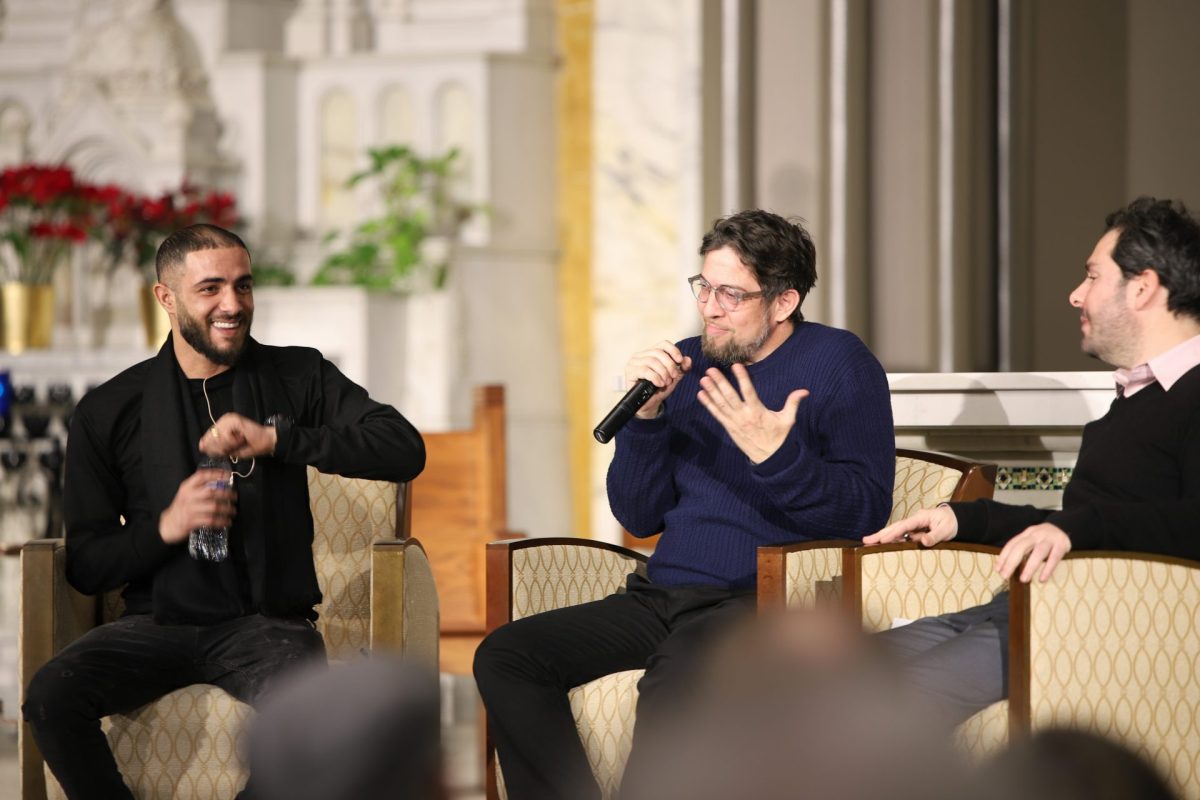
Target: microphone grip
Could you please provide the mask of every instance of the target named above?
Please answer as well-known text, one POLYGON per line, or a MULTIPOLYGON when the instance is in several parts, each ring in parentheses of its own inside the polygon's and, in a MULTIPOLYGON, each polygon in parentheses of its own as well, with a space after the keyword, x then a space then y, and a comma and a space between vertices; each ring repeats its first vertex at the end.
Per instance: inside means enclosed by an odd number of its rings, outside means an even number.
POLYGON ((659 389, 647 379, 639 379, 594 430, 594 437, 601 443, 607 443, 636 413, 659 389))

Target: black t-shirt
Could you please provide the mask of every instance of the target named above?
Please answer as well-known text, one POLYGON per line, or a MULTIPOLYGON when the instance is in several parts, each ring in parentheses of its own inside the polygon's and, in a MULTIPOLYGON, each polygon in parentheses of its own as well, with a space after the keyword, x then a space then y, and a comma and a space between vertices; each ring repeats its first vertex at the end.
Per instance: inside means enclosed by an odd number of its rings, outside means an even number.
MULTIPOLYGON (((190 605, 198 619, 213 622, 239 617, 251 613, 252 604, 245 558, 245 532, 235 515, 229 534, 229 557, 223 562, 191 560, 191 569, 188 574, 190 605)), ((207 379, 187 379, 193 408, 199 430, 206 433, 220 417, 233 409, 233 386, 235 370, 231 369, 207 379)), ((232 468, 246 476, 252 461, 243 459, 232 468)), ((196 442, 193 447, 193 456, 197 466, 204 457, 196 442)), ((238 479, 236 475, 233 482, 236 490, 238 479)))

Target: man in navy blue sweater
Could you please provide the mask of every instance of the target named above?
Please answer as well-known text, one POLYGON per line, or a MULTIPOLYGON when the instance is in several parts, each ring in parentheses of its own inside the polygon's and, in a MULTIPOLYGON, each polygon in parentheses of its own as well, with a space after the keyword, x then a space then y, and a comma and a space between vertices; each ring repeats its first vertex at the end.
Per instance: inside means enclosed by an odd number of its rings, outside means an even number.
POLYGON ((753 611, 757 547, 814 538, 855 538, 885 522, 890 509, 895 455, 890 400, 884 370, 862 342, 847 332, 804 321, 800 306, 816 281, 815 248, 803 226, 757 209, 718 220, 702 242, 702 272, 689 279, 703 324, 702 335, 676 343, 663 342, 633 355, 624 371, 628 385, 645 378, 660 389, 616 437, 616 452, 608 473, 608 492, 614 516, 636 537, 663 532, 645 577, 630 575, 625 590, 599 601, 544 613, 505 625, 488 636, 477 651, 474 672, 485 704, 510 798, 595 798, 600 794, 574 726, 566 691, 605 674, 642 667, 633 750, 626 775, 652 765, 639 763, 639 740, 688 696, 701 650, 725 628, 753 611))
MULTIPOLYGON (((1080 311, 1083 351, 1116 367, 1117 398, 1103 417, 1086 425, 1074 471, 1063 497, 1063 509, 1054 511, 981 500, 927 508, 864 539, 868 545, 907 539, 929 546, 952 539, 1003 546, 995 566, 1005 578, 1047 581, 1064 555, 1072 549, 1132 550, 1200 560, 1200 355, 1200 224, 1180 203, 1142 198, 1106 217, 1105 231, 1085 264, 1085 276, 1068 301, 1080 311)), ((1007 695, 1008 592, 1002 592, 990 603, 961 612, 922 619, 879 636, 904 659, 912 684, 932 698, 949 723, 957 723, 1007 695)))

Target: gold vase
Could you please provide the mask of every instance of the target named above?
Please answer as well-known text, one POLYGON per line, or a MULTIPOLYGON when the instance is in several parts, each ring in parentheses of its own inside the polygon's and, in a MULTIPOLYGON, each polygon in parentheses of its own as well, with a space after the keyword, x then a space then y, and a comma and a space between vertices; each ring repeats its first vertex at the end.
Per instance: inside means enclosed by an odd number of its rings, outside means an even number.
POLYGON ((140 309, 147 345, 151 348, 157 350, 162 344, 171 330, 169 317, 155 297, 152 286, 144 285, 141 287, 140 302, 140 309))
POLYGON ((52 285, 36 285, 17 282, 5 282, 0 287, 0 347, 12 354, 19 354, 28 349, 46 348, 50 346, 52 335, 54 311, 54 293, 52 285))

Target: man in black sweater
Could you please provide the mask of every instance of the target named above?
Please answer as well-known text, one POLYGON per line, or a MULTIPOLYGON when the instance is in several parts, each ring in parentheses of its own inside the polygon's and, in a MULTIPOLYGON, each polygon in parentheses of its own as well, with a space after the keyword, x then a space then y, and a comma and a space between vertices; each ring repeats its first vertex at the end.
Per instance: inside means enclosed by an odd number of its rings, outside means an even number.
POLYGON ((30 681, 23 710, 47 763, 70 798, 131 798, 98 724, 103 716, 132 710, 180 687, 196 683, 216 684, 243 701, 254 702, 285 667, 325 655, 322 638, 313 625, 320 596, 312 556, 313 525, 308 502, 306 465, 340 475, 397 481, 412 480, 424 468, 425 452, 420 434, 393 408, 376 402, 313 349, 263 346, 248 337, 254 309, 249 251, 236 235, 215 226, 197 225, 172 233, 158 250, 156 296, 170 317, 172 332, 156 357, 133 366, 83 397, 71 422, 65 475, 66 569, 68 582, 82 593, 95 594, 123 587, 124 615, 118 620, 91 630, 52 659, 30 681), (204 528, 228 528, 228 558, 218 562, 189 556, 189 532, 204 528), (232 457, 236 492, 220 485, 221 472, 197 468, 203 455, 232 457))
MULTIPOLYGON (((1062 510, 1051 511, 984 500, 927 508, 864 539, 866 545, 910 539, 927 546, 953 539, 1003 546, 996 567, 1005 578, 1047 581, 1063 556, 1073 548, 1140 551, 1200 560, 1200 372, 1200 225, 1180 203, 1141 198, 1106 218, 1106 230, 1085 265, 1085 277, 1068 299, 1081 312, 1082 351, 1114 366, 1117 396, 1106 415, 1086 426, 1072 478, 1064 493, 1062 510)), ((880 635, 904 658, 915 685, 942 703, 949 722, 958 722, 1006 696, 1007 591, 988 604, 958 613, 923 619, 880 635)))

